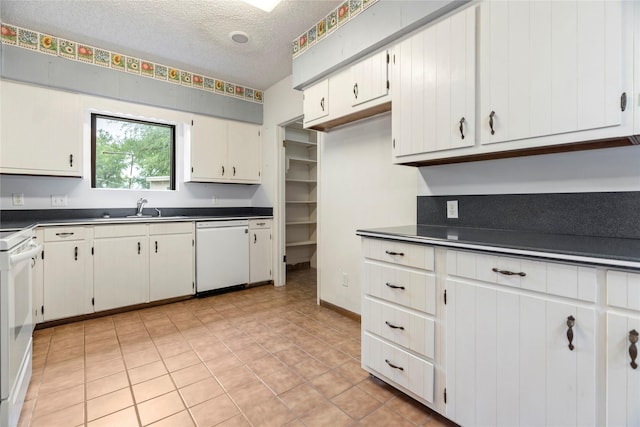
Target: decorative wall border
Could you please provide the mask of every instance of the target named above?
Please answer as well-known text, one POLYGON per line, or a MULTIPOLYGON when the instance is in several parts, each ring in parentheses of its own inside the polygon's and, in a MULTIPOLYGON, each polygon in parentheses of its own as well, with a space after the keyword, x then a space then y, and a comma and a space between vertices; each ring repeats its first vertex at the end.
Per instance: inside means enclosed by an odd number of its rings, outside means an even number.
POLYGON ((345 0, 340 6, 331 12, 324 18, 294 40, 292 42, 291 48, 292 56, 295 57, 305 52, 308 48, 317 43, 335 31, 335 29, 342 26, 379 0, 345 0))
POLYGON ((90 64, 123 72, 135 74, 146 77, 216 93, 220 95, 228 96, 262 104, 264 100, 262 91, 218 79, 129 56, 69 40, 12 25, 2 22, 0 42, 4 44, 15 46, 44 54, 54 55, 63 58, 90 64))

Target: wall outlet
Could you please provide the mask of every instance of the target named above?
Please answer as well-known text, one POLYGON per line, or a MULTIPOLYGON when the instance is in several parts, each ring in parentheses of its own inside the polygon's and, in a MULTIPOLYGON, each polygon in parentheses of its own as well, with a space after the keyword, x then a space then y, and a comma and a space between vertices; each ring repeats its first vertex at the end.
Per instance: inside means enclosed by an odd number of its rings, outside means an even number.
POLYGON ((68 200, 66 195, 51 195, 51 206, 54 207, 63 207, 68 205, 68 200))
POLYGON ((457 200, 453 200, 451 201, 447 201, 447 218, 451 218, 456 219, 458 218, 458 202, 457 200))
POLYGON ((12 194, 12 202, 13 206, 23 206, 24 204, 24 198, 23 193, 16 193, 12 194))
POLYGON ((344 287, 348 287, 348 274, 344 272, 342 274, 342 286, 344 287))

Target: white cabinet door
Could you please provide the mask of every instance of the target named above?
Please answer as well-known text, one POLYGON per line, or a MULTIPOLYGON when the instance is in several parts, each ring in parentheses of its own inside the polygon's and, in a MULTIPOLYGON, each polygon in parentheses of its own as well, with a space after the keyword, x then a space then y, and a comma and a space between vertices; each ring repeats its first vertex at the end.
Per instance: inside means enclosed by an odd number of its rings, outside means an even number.
POLYGON ((357 63, 351 67, 351 78, 352 82, 351 105, 356 106, 378 98, 387 95, 388 91, 388 77, 387 73, 388 67, 388 52, 385 50, 357 63))
POLYGON ((90 256, 87 243, 83 241, 71 241, 67 242, 57 242, 45 243, 44 247, 43 274, 43 303, 44 309, 42 320, 46 321, 75 316, 87 313, 87 294, 86 271, 90 256))
POLYGON ((475 35, 476 7, 471 7, 407 39, 395 47, 393 56, 392 117, 393 153, 397 161, 403 161, 402 156, 439 151, 475 145, 475 35))
POLYGON ((621 1, 488 1, 481 4, 479 61, 481 78, 480 124, 481 128, 481 142, 485 144, 601 128, 619 126, 622 119, 621 96, 624 91, 622 83, 623 21, 621 1))
POLYGON ((304 120, 305 126, 309 123, 326 116, 329 114, 329 107, 328 100, 329 88, 328 79, 325 79, 304 90, 303 103, 304 120))
POLYGON ((272 280, 272 253, 271 228, 263 228, 261 229, 254 229, 250 230, 250 249, 249 253, 250 261, 250 275, 249 282, 254 283, 272 280))
POLYGON ((228 121, 227 125, 228 145, 228 174, 231 181, 247 183, 260 183, 261 154, 261 149, 260 126, 246 123, 228 121))
POLYGON ((226 164, 227 158, 227 123, 223 120, 202 116, 195 116, 192 123, 189 146, 189 156, 188 160, 190 163, 186 164, 188 181, 218 181, 227 179, 230 175, 226 164))
MULTIPOLYGON (((640 367, 632 368, 631 363, 631 344, 630 340, 632 331, 640 332, 640 315, 634 316, 628 316, 620 314, 608 313, 607 318, 607 370, 606 374, 607 382, 607 400, 606 417, 608 426, 640 426, 640 367)), ((635 361, 636 365, 640 365, 640 360, 636 357, 635 361)), ((636 350, 639 344, 635 344, 636 350)))
POLYGON ((149 265, 148 236, 140 236, 105 238, 95 239, 94 244, 94 285, 95 311, 99 311, 148 302, 149 286, 149 265))
POLYGON ((447 416, 463 426, 493 425, 582 426, 596 424, 596 366, 595 343, 596 318, 595 309, 524 295, 512 290, 502 290, 462 280, 447 279, 447 395, 447 416), (574 320, 572 346, 570 350, 567 321, 570 315, 574 320))
POLYGON ((150 236, 149 277, 149 300, 153 301, 188 295, 194 293, 193 234, 171 234, 169 235, 158 235, 150 236))
POLYGON ((78 95, 62 91, 58 91, 5 81, 1 81, 1 104, 0 149, 0 172, 5 173, 38 175, 81 176, 82 172, 82 119, 78 95))

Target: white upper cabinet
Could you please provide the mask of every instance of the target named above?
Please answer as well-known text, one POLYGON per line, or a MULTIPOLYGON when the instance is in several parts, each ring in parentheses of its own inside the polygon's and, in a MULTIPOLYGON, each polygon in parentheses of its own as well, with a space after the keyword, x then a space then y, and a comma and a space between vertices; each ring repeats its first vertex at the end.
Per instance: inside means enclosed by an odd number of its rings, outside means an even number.
POLYGON ((312 122, 328 115, 329 113, 329 105, 328 101, 329 93, 329 84, 328 79, 325 79, 304 90, 303 105, 305 127, 307 122, 312 122))
POLYGON ((392 117, 393 153, 397 163, 409 160, 405 156, 470 146, 475 144, 475 45, 476 7, 470 7, 416 34, 397 45, 393 54, 392 117))
POLYGON ((0 173, 80 177, 82 173, 82 119, 78 95, 66 92, 4 81, 0 82, 1 87, 0 148, 0 173))
POLYGON ((203 182, 260 183, 261 153, 261 147, 260 126, 252 124, 218 119, 206 116, 193 116, 189 141, 185 142, 185 182, 203 182))
POLYGON ((481 144, 487 144, 619 126, 623 123, 623 104, 626 95, 627 109, 631 107, 632 92, 624 82, 623 1, 488 1, 481 4, 479 59, 481 80, 480 103, 481 144))
POLYGON ((352 91, 352 96, 351 105, 355 106, 381 97, 387 95, 388 91, 388 56, 387 51, 382 51, 358 63, 351 67, 352 91))

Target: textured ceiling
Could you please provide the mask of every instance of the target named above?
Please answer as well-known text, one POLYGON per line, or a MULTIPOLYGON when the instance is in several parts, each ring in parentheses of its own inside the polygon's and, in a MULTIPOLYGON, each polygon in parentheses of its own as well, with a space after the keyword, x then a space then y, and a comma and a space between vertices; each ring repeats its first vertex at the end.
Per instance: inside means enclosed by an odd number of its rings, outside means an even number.
POLYGON ((237 0, 0 0, 0 20, 7 23, 151 61, 202 74, 262 90, 266 89, 291 73, 290 42, 308 29, 340 4, 340 0, 283 0, 270 14, 237 0), (229 33, 235 29, 249 33, 249 42, 242 45, 229 40, 229 33))

